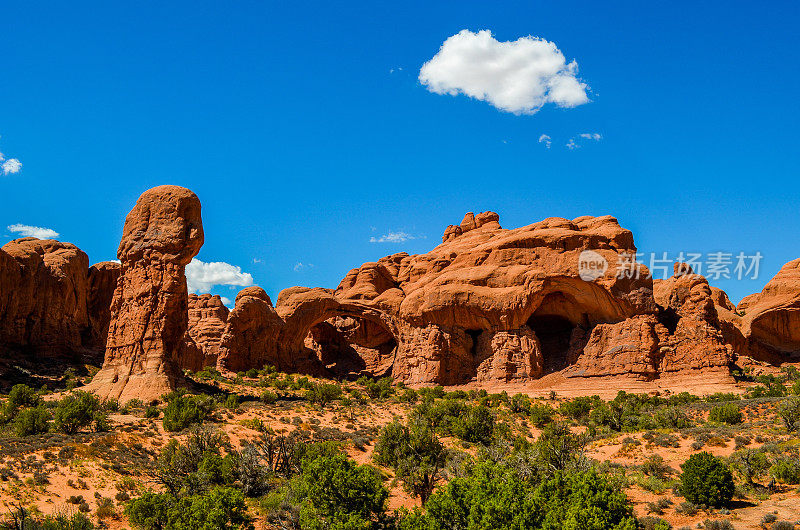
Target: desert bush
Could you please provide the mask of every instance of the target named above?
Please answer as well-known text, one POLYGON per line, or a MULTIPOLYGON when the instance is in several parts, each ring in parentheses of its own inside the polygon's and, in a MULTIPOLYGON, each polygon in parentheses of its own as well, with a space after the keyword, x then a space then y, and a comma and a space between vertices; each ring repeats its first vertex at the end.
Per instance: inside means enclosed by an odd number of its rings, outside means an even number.
POLYGON ((517 393, 510 398, 509 403, 509 407, 512 412, 516 413, 520 413, 529 414, 531 407, 531 401, 529 397, 525 394, 517 393))
POLYGON ((306 399, 313 404, 318 404, 320 408, 324 408, 329 403, 339 398, 342 394, 342 390, 340 386, 336 384, 326 383, 320 383, 316 384, 312 384, 310 388, 306 392, 306 399))
POLYGON ((400 401, 406 403, 410 403, 412 404, 417 402, 419 396, 418 392, 411 388, 406 388, 403 392, 399 397, 400 401))
POLYGON ((385 399, 389 397, 394 393, 394 389, 392 386, 392 379, 388 377, 381 378, 377 380, 362 376, 357 382, 363 385, 367 394, 374 399, 385 399))
POLYGON ((649 457, 641 466, 642 472, 646 474, 663 480, 675 470, 668 466, 660 455, 654 454, 649 457))
POLYGON ((25 436, 43 433, 48 431, 49 423, 51 416, 50 411, 41 404, 34 407, 27 408, 19 412, 14 420, 13 425, 14 431, 17 436, 25 436))
POLYGON ((269 390, 265 390, 261 395, 261 399, 263 403, 269 404, 273 404, 278 401, 279 397, 276 393, 269 390))
POLYGON ((777 482, 787 484, 800 484, 800 459, 795 456, 783 456, 776 459, 770 470, 770 474, 777 482))
POLYGON ((39 404, 41 397, 30 387, 23 384, 18 384, 13 386, 8 396, 8 404, 13 407, 33 407, 39 404))
POLYGON ((613 483, 592 471, 566 475, 560 473, 538 484, 521 478, 515 470, 501 464, 483 461, 476 464, 471 473, 464 477, 456 477, 433 494, 428 501, 425 512, 417 510, 406 515, 400 522, 400 529, 487 528, 506 530, 521 528, 578 528, 587 529, 632 530, 637 527, 632 508, 624 493, 613 483))
POLYGON ((721 506, 730 502, 735 488, 731 471, 725 462, 707 452, 701 452, 690 456, 681 466, 682 472, 680 478, 681 482, 680 489, 682 495, 689 501, 696 504, 715 506, 721 506))
POLYGON ((73 434, 77 432, 82 428, 90 425, 100 411, 100 404, 96 396, 87 392, 77 391, 61 399, 56 406, 54 414, 54 426, 57 430, 66 434, 73 434))
POLYGON ((541 428, 553 421, 556 411, 550 405, 534 403, 530 408, 528 417, 533 425, 539 428, 541 428))
POLYGON ((149 419, 156 419, 160 416, 160 412, 158 408, 154 406, 148 406, 145 410, 145 417, 149 419))
POLYGON ((163 424, 165 430, 170 431, 180 431, 192 425, 204 422, 210 415, 214 409, 214 401, 207 396, 193 396, 175 392, 167 397, 168 404, 164 411, 163 424))
POLYGON ((419 497, 424 505, 441 477, 441 472, 447 460, 447 452, 431 427, 425 423, 419 421, 407 427, 395 422, 388 425, 384 428, 375 446, 374 459, 380 464, 394 468, 396 475, 403 483, 404 489, 415 497, 419 497))
POLYGON ((742 413, 738 405, 734 403, 724 403, 726 404, 719 405, 712 408, 709 414, 709 420, 718 423, 725 423, 731 425, 739 424, 743 421, 742 413))
POLYGON ((297 495, 302 499, 300 511, 300 528, 322 529, 327 528, 370 528, 372 523, 381 520, 385 517, 388 490, 384 487, 379 473, 372 467, 357 464, 332 446, 317 448, 312 446, 303 459, 302 472, 296 482, 297 495))
POLYGON ((563 402, 559 407, 558 412, 567 417, 577 420, 583 419, 589 415, 593 407, 600 405, 601 403, 597 396, 587 397, 589 396, 582 396, 563 402))
POLYGON ((167 493, 148 492, 140 497, 129 502, 125 507, 125 514, 133 526, 144 530, 179 529, 212 529, 219 530, 248 529, 252 528, 242 492, 230 487, 216 487, 207 492, 181 497, 175 497, 167 493))
POLYGON ((787 430, 791 433, 800 429, 800 397, 792 397, 779 406, 777 412, 784 424, 787 430))
POLYGON ((691 426, 691 421, 685 412, 676 407, 668 407, 657 411, 654 415, 653 419, 656 425, 661 428, 682 429, 691 426))
POLYGON ((735 530, 735 528, 731 522, 725 519, 719 520, 705 520, 703 524, 704 530, 735 530))
POLYGON ((648 516, 638 518, 639 529, 644 530, 671 530, 671 525, 665 520, 661 519, 657 517, 648 516))

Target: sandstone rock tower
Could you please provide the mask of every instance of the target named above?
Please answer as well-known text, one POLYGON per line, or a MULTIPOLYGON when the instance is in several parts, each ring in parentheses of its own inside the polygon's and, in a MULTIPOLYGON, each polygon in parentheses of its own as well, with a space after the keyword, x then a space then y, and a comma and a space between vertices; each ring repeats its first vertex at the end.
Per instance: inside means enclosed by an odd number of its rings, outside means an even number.
POLYGON ((185 267, 199 251, 204 241, 200 201, 194 193, 183 187, 166 185, 144 191, 126 219, 117 255, 122 264, 122 273, 118 281, 111 306, 111 318, 104 364, 88 388, 105 398, 116 398, 124 402, 134 398, 147 400, 156 398, 175 388, 181 377, 179 360, 188 323, 188 297, 185 273, 185 267))

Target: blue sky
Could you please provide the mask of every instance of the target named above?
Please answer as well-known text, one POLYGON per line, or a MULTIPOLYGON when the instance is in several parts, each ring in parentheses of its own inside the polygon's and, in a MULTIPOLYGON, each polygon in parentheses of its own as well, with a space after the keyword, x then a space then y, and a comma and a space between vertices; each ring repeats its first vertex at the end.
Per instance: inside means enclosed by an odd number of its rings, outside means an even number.
MULTIPOLYGON (((437 244, 446 225, 459 222, 466 211, 497 210, 505 227, 518 227, 546 217, 613 214, 632 232, 641 251, 763 253, 759 279, 712 281, 736 299, 758 290, 786 262, 799 256, 798 107, 800 3, 794 2, 656 2, 439 2, 365 3, 343 2, 193 2, 4 2, 1 37, 2 77, 0 84, 0 152, 23 163, 20 172, 0 176, 0 244, 18 235, 4 228, 17 223, 50 228, 86 251, 93 262, 114 258, 124 217, 143 190, 166 182, 190 187, 202 200, 206 243, 197 258, 238 265, 272 295, 291 285, 334 287, 348 269, 396 251, 425 252, 437 244), (418 79, 420 68, 437 53, 445 40, 463 30, 489 30, 499 42, 532 35, 554 43, 569 63, 575 59, 590 102, 568 109, 548 102, 536 114, 514 114, 468 97, 433 94, 418 79), (370 243, 398 231, 415 237, 402 242, 370 243), (600 133, 601 141, 580 139, 580 133, 600 133), (550 150, 539 139, 543 133, 553 139, 550 150), (574 137, 581 148, 564 147, 574 137)), ((233 299, 239 287, 217 286, 212 291, 233 299)))

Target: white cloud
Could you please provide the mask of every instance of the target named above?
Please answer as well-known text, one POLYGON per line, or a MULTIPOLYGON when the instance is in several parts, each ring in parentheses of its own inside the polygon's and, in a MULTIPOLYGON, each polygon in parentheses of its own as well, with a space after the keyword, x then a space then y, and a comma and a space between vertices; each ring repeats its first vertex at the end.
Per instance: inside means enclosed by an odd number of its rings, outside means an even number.
POLYGON ((598 141, 602 139, 602 135, 598 133, 581 133, 580 136, 582 138, 591 140, 598 141))
POLYGON ((299 272, 305 269, 309 268, 314 268, 314 264, 310 263, 303 264, 305 263, 299 262, 298 262, 294 265, 293 269, 295 272, 299 272))
POLYGON ((379 237, 380 238, 371 237, 369 241, 371 243, 401 243, 410 240, 416 239, 416 237, 412 235, 402 231, 396 232, 390 232, 379 237))
POLYGON ((232 308, 234 304, 233 303, 229 298, 222 296, 220 298, 224 306, 225 305, 227 307, 232 308))
POLYGON ((445 40, 437 54, 422 66, 418 79, 432 93, 454 95, 463 94, 479 100, 486 101, 500 110, 517 114, 533 114, 548 102, 563 107, 573 107, 590 102, 586 92, 587 85, 577 77, 578 66, 576 61, 567 63, 563 54, 553 42, 532 36, 522 37, 515 41, 497 41, 488 29, 475 33, 465 29, 445 40))
POLYGON ((189 292, 207 292, 214 286, 218 285, 239 286, 244 287, 253 285, 253 278, 251 274, 242 272, 241 267, 232 265, 224 262, 211 262, 207 263, 194 258, 186 268, 187 285, 189 292))
POLYGON ((546 134, 541 134, 538 140, 538 143, 544 143, 546 148, 550 149, 552 144, 552 140, 550 136, 546 134))
POLYGON ((262 262, 262 260, 257 258, 253 258, 253 262, 254 264, 258 264, 262 262))
POLYGON ((53 239, 58 238, 60 234, 52 229, 41 227, 19 224, 8 225, 7 229, 12 232, 20 234, 23 237, 35 237, 39 239, 53 239))
POLYGON ((19 172, 22 166, 21 162, 17 158, 13 158, 2 162, 2 169, 4 175, 14 174, 19 172))
POLYGON ((573 150, 580 148, 580 145, 575 142, 573 138, 570 138, 569 142, 565 145, 568 149, 573 150))

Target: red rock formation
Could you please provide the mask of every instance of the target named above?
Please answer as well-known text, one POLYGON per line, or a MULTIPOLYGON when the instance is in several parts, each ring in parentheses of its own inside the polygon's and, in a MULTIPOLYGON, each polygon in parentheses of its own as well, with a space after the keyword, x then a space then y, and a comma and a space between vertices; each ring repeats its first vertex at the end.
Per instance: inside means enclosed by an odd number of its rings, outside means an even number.
POLYGON ((653 315, 639 315, 614 324, 599 325, 592 330, 584 347, 579 342, 572 347, 583 350, 565 375, 576 377, 611 375, 632 375, 647 380, 656 378, 665 373, 695 370, 715 370, 726 373, 734 358, 732 348, 726 344, 715 307, 711 288, 705 278, 695 274, 689 265, 677 262, 674 267, 674 276, 666 280, 654 280, 654 297, 660 308, 658 318, 653 315))
POLYGON ((88 271, 88 256, 72 244, 51 240, 40 240, 29 237, 11 241, 0 249, 0 349, 7 353, 28 354, 43 358, 75 357, 81 355, 84 350, 82 337, 89 329, 89 318, 87 313, 88 271))
POLYGON ((224 305, 219 295, 201 294, 203 295, 190 294, 188 300, 188 340, 192 342, 180 357, 180 364, 181 368, 193 371, 198 371, 208 366, 216 367, 218 358, 221 340, 225 330, 229 312, 228 308, 224 305))
POLYGON ((744 343, 739 346, 741 352, 757 359, 776 363, 800 360, 800 258, 789 262, 770 280, 761 292, 744 298, 734 311, 725 312, 725 322, 734 327, 741 333, 741 338, 731 331, 732 341, 740 340, 744 343))
POLYGON ((389 363, 386 353, 374 357, 349 334, 348 329, 378 328, 384 345, 396 343, 391 370, 393 378, 409 383, 431 383, 453 384, 471 380, 495 380, 528 379, 567 366, 573 335, 582 336, 599 323, 617 323, 635 315, 656 313, 657 308, 652 293, 652 283, 642 266, 643 274, 626 277, 617 270, 622 257, 636 252, 631 233, 621 227, 613 217, 582 217, 572 221, 554 218, 513 230, 501 229, 497 214, 486 211, 476 216, 468 212, 461 224, 447 228, 441 245, 424 255, 395 254, 350 271, 335 290, 294 288, 281 292, 275 309, 286 323, 277 340, 279 347, 278 358, 288 366, 309 360, 309 350, 327 369, 340 373, 356 366, 376 366, 375 358, 380 358, 381 368, 389 363), (607 272, 592 282, 581 280, 579 268, 582 251, 592 250, 608 263, 607 272), (340 367, 326 347, 346 352, 340 367), (360 362, 354 362, 352 352, 359 353, 360 362))
POLYGON ((181 379, 180 362, 188 321, 188 295, 184 268, 198 252, 203 243, 203 232, 200 201, 190 190, 176 186, 159 186, 143 193, 126 219, 117 255, 122 263, 122 274, 114 294, 105 363, 88 387, 103 397, 112 397, 125 401, 135 398, 146 400, 156 398, 175 388, 181 379))
POLYGON ((226 326, 220 342, 217 366, 220 371, 230 371, 235 372, 247 370, 251 368, 261 368, 265 365, 287 365, 278 356, 278 344, 279 334, 284 325, 283 321, 277 314, 267 293, 261 287, 251 286, 240 291, 236 298, 235 307, 228 316, 226 326))
POLYGON ((90 267, 88 273, 88 315, 91 327, 90 345, 93 350, 98 353, 95 360, 102 364, 105 351, 111 317, 111 305, 117 282, 121 273, 121 264, 116 262, 101 262, 90 267))

